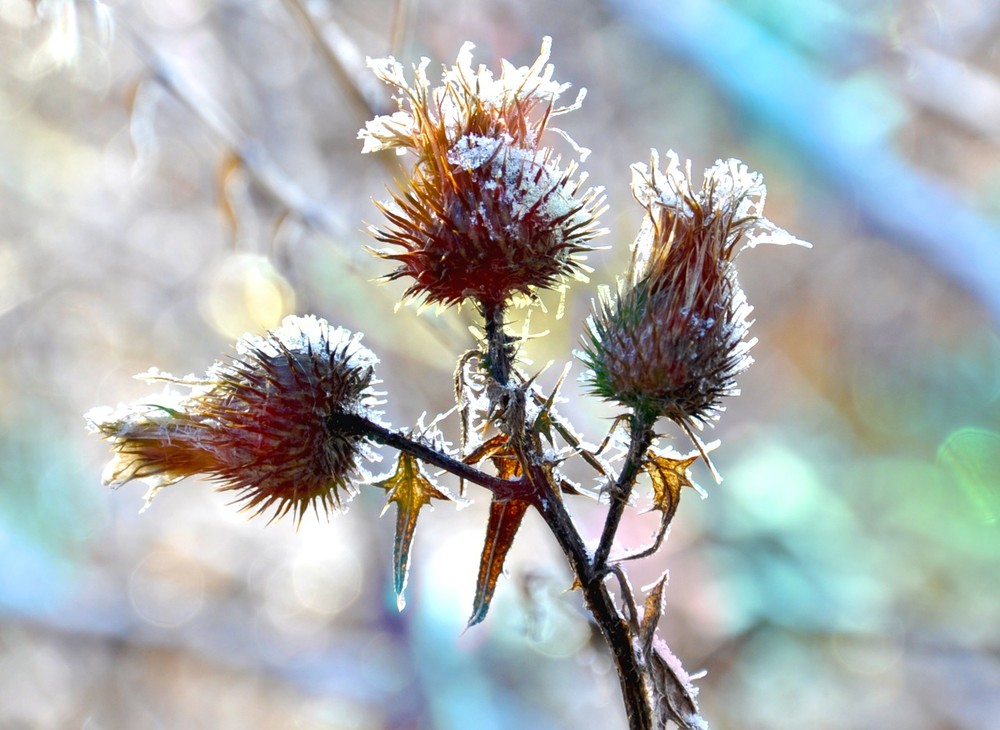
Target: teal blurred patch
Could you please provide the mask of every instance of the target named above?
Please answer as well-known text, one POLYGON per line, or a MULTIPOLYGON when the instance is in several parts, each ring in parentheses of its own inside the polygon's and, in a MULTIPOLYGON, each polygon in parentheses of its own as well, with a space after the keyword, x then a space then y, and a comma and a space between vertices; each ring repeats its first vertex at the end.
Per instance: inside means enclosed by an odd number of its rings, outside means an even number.
POLYGON ((899 355, 883 355, 877 368, 870 361, 859 359, 851 376, 851 393, 858 418, 871 431, 888 439, 878 447, 897 449, 903 442, 909 442, 923 450, 946 432, 983 417, 985 406, 995 403, 1000 393, 1000 340, 993 331, 981 330, 952 337, 947 340, 927 344, 916 358, 901 347, 899 355))
POLYGON ((789 448, 765 440, 729 471, 722 487, 727 491, 725 504, 720 506, 712 531, 716 543, 709 551, 723 578, 729 631, 738 632, 763 623, 803 632, 832 632, 862 630, 881 618, 883 591, 873 572, 872 548, 838 491, 829 488, 815 464, 789 448))
POLYGON ((750 523, 749 528, 756 533, 762 529, 791 530, 804 524, 813 525, 826 513, 828 518, 829 502, 818 475, 810 463, 791 450, 772 444, 762 446, 739 463, 726 478, 724 486, 742 509, 735 516, 750 523))
POLYGON ((990 525, 1000 523, 1000 433, 979 428, 962 428, 949 435, 938 449, 937 460, 947 473, 962 490, 983 522, 990 525))
POLYGON ((37 407, 30 412, 8 413, 0 425, 0 604, 29 613, 43 612, 58 605, 63 596, 73 588, 73 579, 78 569, 87 559, 87 544, 106 517, 100 508, 98 481, 82 472, 84 462, 75 451, 76 434, 65 433, 66 423, 45 408, 37 407))

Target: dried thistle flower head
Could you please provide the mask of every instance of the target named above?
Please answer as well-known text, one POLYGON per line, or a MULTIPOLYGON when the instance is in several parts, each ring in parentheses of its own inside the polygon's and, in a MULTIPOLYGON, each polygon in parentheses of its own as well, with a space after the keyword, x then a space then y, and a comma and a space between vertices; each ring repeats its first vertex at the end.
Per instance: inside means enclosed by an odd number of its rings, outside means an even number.
POLYGON ((291 512, 300 521, 307 508, 339 509, 354 492, 352 481, 359 475, 359 458, 369 454, 361 438, 329 431, 328 420, 333 412, 370 413, 375 404, 374 354, 359 343, 360 336, 313 317, 287 317, 280 327, 263 337, 245 335, 236 344, 236 355, 229 361, 215 363, 204 377, 179 378, 153 370, 138 378, 167 383, 164 394, 115 409, 98 407, 85 415, 91 430, 110 440, 115 456, 105 469, 105 482, 115 487, 137 478, 151 482, 147 503, 160 488, 201 473, 218 482, 221 490, 236 490, 239 500, 256 515, 274 507, 273 520, 291 512))
MULTIPOLYGON (((583 189, 586 175, 577 175, 577 160, 565 164, 541 140, 551 117, 579 108, 584 92, 569 106, 555 107, 557 99, 569 86, 552 80, 552 66, 547 64, 551 40, 545 37, 539 58, 529 67, 516 68, 505 60, 498 79, 486 67, 472 68, 472 43, 463 45, 455 65, 444 70, 441 85, 432 89, 426 73, 428 58, 414 68, 414 83, 407 81, 402 65, 391 58, 368 61, 376 76, 396 89, 400 112, 372 119, 359 134, 366 152, 388 149, 417 154, 416 164, 389 201, 377 204, 388 222, 370 231, 378 241, 396 247, 376 253, 400 264, 387 278, 412 277, 413 283, 405 294, 446 306, 471 298, 488 307, 502 304, 515 294, 531 296, 536 289, 556 287, 567 278, 583 278, 585 268, 579 258, 593 238, 604 233, 597 220, 604 203, 602 188, 583 189)), ((582 162, 588 151, 572 146, 582 162)))
POLYGON ((676 154, 669 151, 666 169, 661 171, 655 150, 651 165, 633 164, 633 194, 647 212, 632 250, 632 259, 626 279, 613 295, 605 292, 588 323, 582 358, 590 370, 586 375, 593 393, 653 417, 668 417, 688 431, 718 417, 722 396, 738 394, 735 378, 753 362, 748 352, 755 340, 747 339, 751 309, 737 280, 734 259, 740 250, 761 243, 804 244, 762 216, 766 192, 762 177, 736 160, 719 161, 707 171, 700 191, 692 185, 689 162, 683 170, 676 154))

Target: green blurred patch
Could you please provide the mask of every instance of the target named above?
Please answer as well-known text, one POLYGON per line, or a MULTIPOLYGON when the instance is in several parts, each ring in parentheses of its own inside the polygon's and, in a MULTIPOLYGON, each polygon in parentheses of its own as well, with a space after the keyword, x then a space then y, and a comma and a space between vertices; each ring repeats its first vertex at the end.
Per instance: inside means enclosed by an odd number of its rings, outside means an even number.
POLYGON ((997 524, 1000 519, 1000 433, 984 429, 967 427, 956 430, 945 439, 938 450, 937 460, 952 482, 960 488, 973 507, 977 517, 987 524, 997 524))

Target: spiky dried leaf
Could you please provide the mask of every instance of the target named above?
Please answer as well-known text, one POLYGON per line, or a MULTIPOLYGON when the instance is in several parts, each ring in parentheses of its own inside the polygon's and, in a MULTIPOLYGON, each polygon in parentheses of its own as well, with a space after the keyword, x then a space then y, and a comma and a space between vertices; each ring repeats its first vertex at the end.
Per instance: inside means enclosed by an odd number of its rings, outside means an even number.
POLYGON ((504 562, 529 505, 526 500, 494 500, 491 504, 486 536, 480 562, 472 614, 467 625, 472 626, 482 621, 487 615, 496 587, 497 581, 503 569, 504 562))
MULTIPOLYGON (((469 620, 469 626, 479 623, 486 617, 507 555, 529 505, 529 501, 516 499, 504 500, 494 499, 491 505, 484 546, 482 551, 472 614, 469 620)), ((522 476, 523 470, 517 455, 509 445, 508 437, 504 434, 498 434, 483 444, 466 458, 466 463, 477 463, 487 458, 491 459, 501 479, 512 480, 522 476)))
POLYGON ((643 615, 639 625, 639 637, 643 652, 646 656, 651 653, 656 629, 664 608, 665 600, 665 587, 669 578, 669 573, 665 571, 648 592, 644 602, 643 615))
POLYGON ((643 468, 650 477, 653 491, 653 505, 651 509, 662 512, 664 523, 669 524, 673 517, 679 504, 681 489, 686 486, 696 488, 690 477, 689 468, 699 457, 699 453, 678 459, 650 451, 643 468))
POLYGON ((385 479, 375 482, 375 486, 385 489, 389 493, 383 514, 393 502, 397 505, 396 528, 393 553, 394 585, 397 598, 397 606, 400 611, 406 606, 404 593, 408 577, 410 551, 420 510, 434 499, 451 500, 449 496, 434 486, 430 480, 422 471, 416 458, 406 453, 400 453, 396 468, 393 474, 385 479))

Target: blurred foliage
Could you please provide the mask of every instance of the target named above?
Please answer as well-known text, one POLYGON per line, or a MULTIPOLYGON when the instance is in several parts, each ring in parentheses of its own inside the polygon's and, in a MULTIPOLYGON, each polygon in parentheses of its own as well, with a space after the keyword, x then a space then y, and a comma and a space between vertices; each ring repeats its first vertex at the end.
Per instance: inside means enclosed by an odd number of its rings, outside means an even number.
MULTIPOLYGON (((467 346, 469 316, 393 311, 402 287, 369 282, 387 270, 366 254, 363 228, 396 168, 394 159, 362 159, 356 138, 373 96, 352 72, 351 54, 451 61, 464 40, 477 42, 477 59, 532 61, 542 35, 553 35, 556 77, 590 89, 583 110, 559 120, 576 141, 595 150, 585 166, 610 197, 608 250, 591 255, 594 285, 610 283, 623 270, 641 211, 628 197, 628 164, 670 146, 701 168, 731 155, 762 171, 769 186, 768 216, 816 247, 772 260, 764 249, 740 261, 744 285, 757 314, 755 363, 713 435, 724 442, 712 457, 726 479, 700 501, 685 489, 664 557, 629 566, 633 584, 648 585, 670 569, 662 631, 689 669, 703 668, 701 707, 714 728, 987 728, 1000 716, 1000 244, 1000 8, 995 3, 708 0, 672 3, 677 25, 639 21, 626 0, 421 2, 81 2, 0 0, 0 575, 0 725, 45 728, 507 728, 623 727, 616 682, 542 527, 530 512, 507 559, 488 620, 466 632, 490 503, 470 486, 474 504, 458 512, 443 503, 420 517, 405 613, 396 611, 392 574, 393 519, 377 520, 385 495, 366 489, 345 515, 301 525, 248 523, 201 483, 179 483, 140 516, 141 486, 112 495, 99 488, 104 446, 84 437, 81 414, 93 405, 131 400, 142 386, 129 378, 155 364, 179 374, 203 369, 244 329, 270 327, 292 310, 356 329, 382 358, 389 420, 404 425, 450 405, 453 361, 467 346), (790 59, 822 82, 805 98, 767 58, 790 59), (298 11, 305 5, 347 62, 335 68, 298 11), (718 24, 707 37, 685 35, 707 18, 718 24)), ((576 348, 593 291, 578 284, 557 320, 558 299, 531 314, 530 332, 550 331, 524 348, 538 369, 576 348)), ((562 411, 595 442, 603 438, 613 412, 567 383, 562 411)), ((627 547, 641 548, 657 530, 657 515, 637 515, 623 525, 627 547)), ((596 540, 604 509, 577 497, 570 505, 596 540)), ((561 367, 540 376, 550 387, 561 367)))

